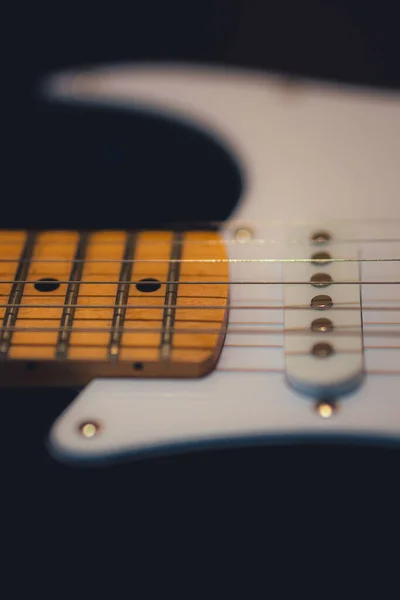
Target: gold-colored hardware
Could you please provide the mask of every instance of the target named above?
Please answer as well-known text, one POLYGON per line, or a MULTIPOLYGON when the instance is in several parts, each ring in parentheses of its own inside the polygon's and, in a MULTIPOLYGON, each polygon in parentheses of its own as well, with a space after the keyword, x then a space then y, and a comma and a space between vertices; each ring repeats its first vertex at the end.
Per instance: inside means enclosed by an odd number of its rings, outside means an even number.
POLYGON ((81 433, 84 437, 89 439, 94 437, 98 432, 99 431, 99 427, 97 423, 93 422, 85 422, 80 425, 79 429, 81 433))
POLYGON ((235 240, 240 243, 247 243, 252 239, 253 239, 254 235, 253 231, 249 228, 245 227, 239 227, 235 232, 235 240))
POLYGON ((323 419, 328 419, 333 416, 337 409, 337 407, 333 402, 327 401, 319 401, 316 406, 316 410, 320 417, 325 418, 323 419))

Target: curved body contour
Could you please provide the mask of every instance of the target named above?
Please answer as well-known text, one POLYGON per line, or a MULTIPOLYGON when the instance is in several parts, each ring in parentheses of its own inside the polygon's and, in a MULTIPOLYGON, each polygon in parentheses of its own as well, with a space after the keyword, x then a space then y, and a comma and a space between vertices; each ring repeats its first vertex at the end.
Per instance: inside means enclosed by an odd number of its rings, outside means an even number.
MULTIPOLYGON (((217 370, 199 380, 94 380, 55 422, 50 436, 54 453, 67 460, 91 460, 150 450, 203 443, 256 439, 273 440, 307 436, 341 435, 366 440, 400 440, 400 348, 396 350, 396 337, 386 338, 387 324, 397 321, 400 290, 397 262, 374 260, 400 256, 400 168, 400 97, 395 94, 349 89, 303 81, 292 83, 281 77, 223 69, 122 65, 59 74, 47 80, 46 93, 55 100, 139 107, 199 126, 231 150, 244 175, 244 194, 236 210, 223 229, 230 259, 261 259, 294 256, 312 230, 332 230, 339 242, 351 240, 350 251, 365 260, 360 265, 361 282, 380 281, 380 285, 361 284, 365 376, 349 394, 339 398, 339 409, 328 419, 321 418, 312 399, 287 383, 283 335, 284 266, 279 262, 230 262, 230 280, 282 281, 282 285, 230 285, 230 324, 259 326, 258 338, 228 332, 217 370), (100 423, 100 433, 89 440, 79 433, 79 424, 86 421, 100 423), (237 227, 251 228, 254 238, 247 244, 234 241, 237 227), (275 334, 261 332, 266 323, 277 328, 275 334), (393 312, 379 309, 387 303, 395 304, 393 312), (372 335, 378 323, 382 337, 372 335), (254 309, 269 304, 269 309, 254 309)), ((392 332, 400 325, 390 325, 392 332)))

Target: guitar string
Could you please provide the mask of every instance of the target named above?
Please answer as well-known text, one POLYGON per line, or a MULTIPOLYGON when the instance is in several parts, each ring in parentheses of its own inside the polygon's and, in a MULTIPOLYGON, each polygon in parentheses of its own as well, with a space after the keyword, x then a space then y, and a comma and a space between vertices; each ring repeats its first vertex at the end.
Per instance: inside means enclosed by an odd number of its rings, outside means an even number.
MULTIPOLYGON (((257 238, 247 239, 243 241, 235 239, 227 239, 221 236, 220 239, 196 240, 186 239, 178 243, 187 246, 236 246, 247 247, 261 245, 269 245, 273 246, 277 243, 275 239, 257 238)), ((336 238, 329 240, 329 245, 346 244, 364 244, 387 243, 396 243, 400 242, 400 238, 392 237, 386 238, 336 238)), ((124 240, 98 240, 93 239, 90 245, 91 249, 103 246, 123 246, 124 240)), ((59 240, 40 240, 41 246, 73 246, 77 244, 75 240, 59 240)), ((165 246, 171 243, 169 240, 140 240, 140 246, 165 246)), ((20 246, 23 240, 2 240, 0 236, 0 246, 20 246)), ((317 247, 317 244, 313 244, 308 240, 304 240, 299 243, 309 244, 312 247, 317 247)), ((149 233, 149 230, 136 232, 140 235, 142 233, 149 233)), ((222 232, 217 232, 220 236, 222 232)), ((92 233, 96 234, 96 230, 92 233)))
MULTIPOLYGON (((217 372, 228 373, 253 373, 251 374, 260 373, 264 373, 284 375, 286 374, 285 370, 281 369, 256 368, 236 367, 228 368, 230 367, 217 367, 213 370, 217 372)), ((388 370, 370 369, 364 370, 364 374, 368 376, 372 375, 379 376, 400 376, 400 370, 388 370)))
MULTIPOLYGON (((282 323, 271 321, 235 321, 229 323, 229 326, 257 326, 261 327, 268 326, 274 327, 282 323)), ((386 322, 370 321, 363 319, 363 326, 380 326, 384 327, 391 326, 400 326, 400 321, 388 321, 386 322)), ((43 318, 43 316, 26 316, 28 317, 20 316, 17 321, 60 321, 59 317, 47 317, 43 318)), ((74 323, 78 321, 91 322, 108 322, 110 318, 82 317, 74 317, 74 323)), ((187 322, 192 323, 194 322, 203 324, 204 323, 220 323, 220 320, 210 319, 195 320, 178 318, 175 322, 183 323, 187 322)), ((157 321, 157 319, 138 317, 131 318, 127 317, 124 322, 138 322, 143 323, 148 322, 152 323, 157 321)))
MULTIPOLYGON (((236 310, 240 309, 249 310, 318 310, 311 306, 311 303, 287 305, 277 304, 271 299, 269 304, 245 305, 237 305, 225 303, 225 297, 217 296, 187 296, 180 293, 179 300, 190 300, 191 302, 195 299, 202 302, 202 304, 176 304, 172 307, 191 310, 225 310, 229 309, 236 310), (222 303, 215 306, 203 303, 209 300, 218 300, 222 303)), ((369 298, 368 300, 364 300, 361 307, 363 311, 395 311, 400 309, 400 307, 386 304, 389 302, 393 303, 397 302, 400 298, 369 298), (377 303, 387 303, 384 305, 377 305, 377 303)), ((29 299, 29 301, 20 304, 21 308, 43 308, 59 308, 61 304, 58 305, 51 302, 48 304, 40 303, 36 304, 30 300, 39 298, 48 301, 46 300, 57 298, 64 298, 64 294, 47 294, 41 293, 40 296, 37 294, 24 294, 24 299, 29 299)), ((109 298, 115 300, 115 294, 79 294, 79 300, 85 299, 89 302, 78 303, 75 307, 84 308, 89 308, 97 306, 101 308, 113 308, 114 304, 91 305, 89 299, 99 298, 104 299, 109 298)), ((349 310, 359 310, 360 303, 355 301, 353 302, 339 302, 335 301, 332 307, 326 310, 332 311, 349 310)), ((165 304, 141 304, 129 303, 123 306, 126 308, 145 309, 162 309, 165 304)), ((136 295, 132 294, 129 298, 133 301, 143 299, 143 296, 136 295)), ((164 300, 165 295, 152 295, 151 300, 161 299, 164 300)), ((0 294, 0 298, 8 298, 8 294, 0 294)), ((0 308, 4 308, 10 304, 0 304, 0 308)), ((268 301, 264 299, 263 302, 268 301)))
MULTIPOLYGON (((248 373, 264 373, 277 374, 285 376, 286 372, 284 368, 249 367, 225 367, 217 364, 213 371, 220 372, 241 373, 239 374, 248 373)), ((400 376, 400 370, 392 369, 381 369, 366 367, 363 371, 364 375, 369 376, 373 375, 378 376, 400 376)), ((131 358, 122 360, 122 363, 126 362, 130 363, 135 358, 131 358)), ((127 346, 126 349, 131 349, 138 350, 138 348, 134 346, 127 346)), ((90 349, 98 349, 100 346, 91 346, 90 349)), ((351 353, 345 350, 342 354, 348 355, 351 353)), ((181 349, 188 350, 193 349, 193 348, 182 347, 181 349)), ((72 347, 81 349, 83 346, 76 346, 72 347)), ((296 353, 300 356, 307 353, 296 353)), ((30 345, 20 345, 25 348, 30 345)), ((140 359, 140 353, 135 359, 140 359)), ((53 345, 49 347, 53 349, 53 345)))
MULTIPOLYGON (((51 293, 48 294, 41 292, 40 295, 38 293, 32 294, 28 293, 24 293, 24 298, 63 298, 64 300, 65 294, 61 294, 51 293)), ((79 296, 80 299, 85 298, 111 298, 115 299, 115 294, 106 294, 108 293, 98 294, 94 293, 90 294, 80 293, 79 296)), ((189 295, 179 294, 179 299, 192 299, 194 298, 204 300, 204 299, 208 300, 211 299, 216 300, 221 299, 221 296, 195 296, 189 295)), ((151 296, 152 299, 157 298, 165 298, 165 295, 159 295, 152 293, 151 296)), ((0 294, 0 298, 4 297, 8 297, 9 294, 0 294)), ((130 298, 137 297, 144 297, 142 296, 136 295, 131 294, 130 298)))
MULTIPOLYGON (((164 260, 149 259, 145 260, 138 260, 133 262, 160 262, 164 263, 173 262, 188 262, 199 263, 208 262, 212 263, 221 262, 243 262, 247 263, 258 262, 264 263, 267 262, 311 262, 311 259, 186 259, 164 260)), ((267 285, 276 284, 296 285, 307 284, 311 282, 282 282, 258 281, 254 282, 242 281, 238 282, 234 281, 221 282, 209 281, 211 282, 198 281, 194 282, 179 282, 183 285, 204 284, 224 284, 229 283, 230 285, 241 284, 254 285, 263 284, 267 285)), ((321 260, 322 265, 328 262, 396 262, 400 260, 395 258, 383 259, 373 258, 375 259, 339 259, 321 260)), ((247 307, 219 306, 213 307, 201 305, 192 307, 184 307, 199 310, 221 309, 225 310, 229 308, 252 309, 280 309, 276 306, 270 306, 266 307, 254 306, 247 307)), ((342 281, 333 283, 348 284, 373 284, 375 285, 400 283, 396 281, 342 281)), ((82 281, 80 283, 85 283, 90 285, 113 284, 119 283, 115 281, 104 282, 82 281)), ((53 259, 49 260, 37 259, 32 262, 57 262, 70 263, 70 260, 63 260, 53 259)), ((49 305, 41 304, 39 305, 27 305, 32 308, 56 308, 58 305, 51 304, 49 305)), ((142 308, 146 309, 150 308, 159 309, 163 307, 143 305, 143 307, 127 304, 126 308, 142 308)), ((83 262, 116 262, 120 264, 125 261, 117 260, 89 260, 83 262)), ((115 305, 90 305, 86 308, 111 308, 115 305)), ((302 308, 310 309, 309 305, 302 307, 298 306, 292 307, 286 306, 280 307, 286 310, 293 308, 297 309, 302 308)), ((386 310, 398 310, 398 307, 382 307, 386 310)), ((0 280, 0 283, 16 283, 16 280, 8 281, 0 280)), ((76 307, 82 308, 85 305, 77 304, 76 307)), ((381 307, 373 307, 374 310, 381 310, 381 307)), ((5 304, 0 306, 16 306, 9 304, 5 304)), ((32 282, 29 280, 20 281, 26 283, 32 282)), ((1 262, 13 262, 8 260, 1 260, 1 262)), ((369 310, 364 305, 363 310, 369 310)), ((342 309, 349 310, 348 306, 342 309)), ((183 308, 180 304, 177 308, 183 308)), ((64 283, 70 283, 70 281, 65 281, 64 283)), ((358 306, 353 308, 359 310, 358 306)), ((130 283, 134 285, 135 281, 130 283)))
MULTIPOLYGON (((285 286, 290 285, 312 285, 310 280, 299 281, 259 280, 228 280, 210 281, 194 280, 184 281, 180 280, 178 285, 252 285, 281 285, 285 286)), ((318 288, 329 287, 335 285, 400 285, 400 280, 394 280, 333 280, 326 283, 318 283, 313 287, 318 288)), ((118 280, 92 281, 83 279, 79 283, 89 285, 116 285, 123 282, 118 280)), ((0 279, 0 284, 26 283, 34 284, 41 280, 36 277, 35 279, 11 280, 4 280, 0 279)), ((146 284, 147 277, 143 279, 129 282, 131 285, 146 284)), ((57 280, 56 284, 63 284, 78 283, 74 280, 57 280)), ((166 280, 157 280, 153 282, 162 285, 168 284, 173 282, 166 280)), ((152 292, 143 292, 148 295, 152 292)))
MULTIPOLYGON (((262 336, 284 334, 307 334, 314 337, 317 335, 328 335, 330 340, 345 337, 359 337, 362 329, 356 325, 340 325, 335 327, 333 331, 327 332, 313 332, 310 327, 295 327, 287 328, 278 323, 271 326, 271 330, 266 329, 264 325, 262 329, 240 327, 236 329, 228 326, 211 328, 177 327, 173 328, 174 333, 188 335, 206 335, 204 334, 217 335, 227 334, 234 335, 255 335, 262 336)), ((76 327, 72 325, 65 330, 77 333, 108 333, 111 331, 119 331, 123 333, 148 333, 159 334, 164 332, 166 328, 158 327, 125 327, 121 328, 103 327, 76 327)), ((40 333, 59 332, 61 327, 22 327, 15 325, 1 328, 5 331, 17 331, 21 333, 31 332, 32 333, 40 333)), ((377 337, 400 338, 400 331, 395 330, 391 331, 365 331, 365 327, 362 335, 370 337, 377 337)), ((200 326, 203 322, 198 322, 200 326)))
MULTIPOLYGON (((54 345, 49 343, 41 343, 17 342, 12 344, 12 348, 29 348, 33 349, 40 348, 48 348, 54 351, 54 345)), ((134 350, 137 354, 137 359, 140 359, 140 352, 144 350, 158 350, 158 346, 125 344, 121 346, 121 351, 134 350)), ((278 350, 282 350, 285 348, 279 345, 261 346, 240 346, 226 345, 225 348, 240 350, 247 349, 278 350)), ((107 349, 106 345, 94 344, 85 344, 70 344, 70 350, 78 349, 95 350, 102 350, 106 353, 107 349)), ((213 351, 213 348, 205 348, 202 346, 189 345, 172 345, 172 351, 176 350, 195 351, 213 351)), ((366 346, 365 350, 400 350, 399 346, 396 347, 366 346)), ((285 352, 286 356, 310 356, 310 353, 305 351, 299 351, 295 352, 285 352)), ((359 355, 359 350, 342 350, 340 353, 341 356, 350 356, 354 354, 359 355)), ((123 361, 132 359, 122 359, 122 363, 123 361)))
MULTIPOLYGON (((241 350, 246 349, 278 350, 284 350, 284 344, 232 344, 228 343, 224 344, 224 348, 229 348, 241 350)), ((12 344, 15 346, 36 348, 37 347, 45 347, 54 348, 54 344, 43 342, 36 343, 28 342, 17 342, 12 344)), ((134 344, 123 344, 120 348, 127 349, 133 349, 139 351, 145 349, 156 349, 158 346, 147 344, 142 344, 138 345, 134 344)), ((365 350, 400 350, 400 346, 364 345, 365 350)), ((69 345, 72 348, 98 348, 106 350, 106 345, 100 344, 81 343, 69 345)), ((188 350, 210 350, 210 348, 206 348, 203 346, 189 345, 184 345, 176 344, 171 348, 179 350, 181 349, 188 350)), ((300 356, 309 355, 309 352, 301 351, 296 352, 287 352, 287 354, 300 356)), ((344 350, 339 353, 342 354, 359 354, 359 350, 344 350)))
MULTIPOLYGON (((288 305, 259 304, 247 305, 233 304, 207 305, 202 304, 196 305, 174 304, 170 307, 186 311, 215 310, 281 310, 285 311, 292 310, 311 310, 316 311, 322 314, 338 311, 358 311, 395 312, 400 310, 400 305, 394 306, 370 306, 363 304, 360 308, 359 303, 344 302, 339 305, 338 303, 331 308, 324 310, 313 309, 310 304, 288 305)), ((17 306, 23 309, 42 308, 63 308, 64 304, 57 304, 25 303, 21 304, 15 303, 0 304, 0 308, 4 308, 17 306)), ((166 307, 164 303, 151 305, 143 304, 128 304, 118 305, 124 308, 142 310, 161 310, 166 307)), ((115 303, 103 304, 82 304, 78 303, 69 305, 74 308, 99 310, 112 309, 115 307, 115 303)), ((370 302, 375 302, 371 299, 370 302)))
MULTIPOLYGON (((79 262, 86 264, 91 264, 95 263, 106 264, 138 263, 165 264, 174 263, 207 264, 254 263, 266 264, 264 263, 310 263, 324 265, 332 263, 363 263, 400 262, 400 258, 389 257, 385 258, 380 258, 376 257, 370 258, 317 258, 313 259, 312 257, 300 258, 213 258, 191 259, 93 259, 81 259, 79 262)), ((42 263, 46 264, 50 263, 71 263, 71 259, 44 259, 40 258, 36 259, 27 259, 8 258, 4 259, 0 259, 0 263, 42 263)))
MULTIPOLYGON (((303 262, 311 262, 311 259, 190 259, 185 259, 170 261, 172 260, 164 260, 149 259, 145 260, 137 260, 136 262, 164 263, 169 262, 183 262, 202 263, 206 262, 213 263, 236 262, 255 263, 262 263, 303 262)), ((319 261, 323 266, 328 262, 398 262, 400 259, 391 258, 385 259, 373 258, 375 259, 339 259, 323 260, 319 261)), ((247 284, 253 285, 254 284, 273 284, 277 283, 282 284, 288 284, 288 282, 270 282, 266 281, 258 282, 234 282, 230 281, 224 282, 218 282, 210 281, 209 284, 224 284, 228 283, 232 285, 236 283, 247 284)), ((257 344, 253 346, 249 345, 242 345, 226 344, 226 347, 233 347, 237 348, 250 347, 260 348, 260 347, 277 348, 281 348, 284 346, 274 345, 262 345, 257 344)), ((372 282, 352 281, 350 282, 341 282, 339 283, 363 284, 363 283, 378 284, 389 283, 387 284, 400 283, 391 281, 383 282, 372 282)), ((58 259, 46 260, 35 259, 32 261, 37 263, 42 262, 57 262, 70 263, 70 260, 56 260, 58 259)), ((94 260, 88 259, 85 263, 98 262, 103 262, 107 263, 112 262, 120 263, 125 261, 117 260, 94 260)), ((399 347, 390 346, 386 347, 380 346, 364 346, 368 349, 398 349, 399 347)), ((91 285, 105 284, 109 283, 111 284, 118 283, 114 281, 104 282, 95 282, 89 281, 84 283, 91 285)), ((204 284, 204 281, 199 281, 197 282, 179 282, 183 284, 204 284)), ((280 308, 285 309, 292 308, 287 306, 280 307, 274 306, 262 308, 278 309, 280 308)), ((213 307, 197 306, 190 308, 203 309, 209 309, 213 307)), ((292 284, 308 284, 311 282, 307 281, 308 282, 289 282, 292 284)), ((387 310, 398 310, 398 307, 383 307, 387 310)), ((378 372, 377 370, 376 373, 388 374, 395 373, 394 371, 378 372)), ((114 305, 102 305, 98 308, 110 308, 114 305)), ((262 369, 262 372, 272 372, 275 370, 267 369, 262 369)), ((228 309, 233 307, 224 306, 224 307, 217 306, 216 308, 228 309)), ((224 331, 220 328, 214 332, 222 334, 224 331)), ((186 330, 186 333, 198 332, 198 330, 186 330)), ((99 329, 88 329, 89 332, 95 332, 99 329)), ((250 333, 246 329, 245 331, 235 332, 236 333, 250 333)), ((9 260, 0 260, 0 262, 13 262, 9 260)), ((127 307, 133 308, 137 308, 137 306, 127 305, 127 307)), ((39 308, 45 308, 46 305, 38 305, 39 308)), ((151 329, 148 331, 153 333, 158 330, 151 329)), ((375 310, 381 310, 380 308, 374 307, 370 307, 375 310)), ((134 331, 144 332, 146 330, 140 329, 134 331)), ((309 305, 302 307, 303 308, 311 309, 309 305)), ((261 369, 252 369, 252 372, 259 371, 261 369)), ((33 328, 34 333, 38 331, 38 328, 33 328)), ((180 329, 176 329, 180 333, 185 333, 180 329)), ((108 328, 104 331, 109 332, 111 328, 108 328)), ((369 310, 364 305, 363 310, 369 310)), ((74 331, 79 331, 79 328, 74 328, 74 331)), ((125 327, 123 331, 130 331, 125 327)), ((240 369, 241 372, 247 371, 244 369, 240 369)), ((87 308, 95 308, 89 305, 87 308)), ((247 307, 250 308, 261 308, 257 306, 258 307, 247 307)), ((276 328, 275 330, 270 333, 276 333, 276 328)), ((53 305, 48 305, 50 307, 56 307, 53 305)), ((377 335, 383 335, 378 332, 377 331, 377 335)), ((76 305, 81 308, 82 308, 82 305, 76 305)), ((149 308, 147 305, 142 308, 149 308)), ((161 307, 150 307, 153 308, 163 308, 161 307)), ((25 330, 20 328, 19 327, 19 331, 25 330)), ((15 283, 15 281, 10 281, 10 283, 15 283)), ((318 261, 313 260, 314 264, 318 261)), ((136 282, 130 282, 134 285, 136 282)), ((159 282, 163 284, 168 282, 159 282)), ((388 325, 387 323, 379 325, 388 325)), ((265 330, 260 333, 266 333, 265 330)), ((215 369, 224 371, 224 369, 219 369, 215 369)), ((301 307, 295 306, 296 309, 301 307)), ((2 283, 8 283, 6 282, 0 281, 2 283)), ((239 308, 244 308, 241 305, 239 308)), ((228 329, 224 332, 227 333, 228 329)), ((180 305, 179 308, 183 308, 180 305)), ((307 354, 306 352, 301 354, 307 354)), ((233 369, 237 371, 239 369, 233 369)), ((232 330, 229 331, 231 334, 232 330)), ((357 311, 358 307, 356 307, 357 311)), ((333 282, 338 283, 340 282, 333 282)))

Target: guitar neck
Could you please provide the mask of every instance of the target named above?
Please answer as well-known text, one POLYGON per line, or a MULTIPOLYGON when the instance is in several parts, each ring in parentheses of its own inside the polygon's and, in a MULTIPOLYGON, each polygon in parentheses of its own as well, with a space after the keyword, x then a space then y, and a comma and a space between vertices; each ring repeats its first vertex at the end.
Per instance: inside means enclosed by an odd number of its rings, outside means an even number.
POLYGON ((43 231, 37 232, 15 231, 0 231, 0 345, 1 385, 82 385, 99 376, 198 377, 210 371, 216 363, 223 343, 228 301, 228 269, 224 244, 218 233, 207 231, 142 231, 138 232, 116 231, 43 231))

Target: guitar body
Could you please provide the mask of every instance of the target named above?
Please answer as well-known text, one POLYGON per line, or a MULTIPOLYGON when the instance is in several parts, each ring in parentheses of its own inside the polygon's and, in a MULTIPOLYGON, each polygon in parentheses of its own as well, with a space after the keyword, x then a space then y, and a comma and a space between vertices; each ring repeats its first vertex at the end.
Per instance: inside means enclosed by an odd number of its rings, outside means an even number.
POLYGON ((63 461, 95 461, 152 452, 168 452, 208 445, 288 442, 309 437, 385 443, 400 442, 400 285, 399 281, 400 235, 400 97, 395 94, 350 89, 233 70, 130 65, 63 73, 47 79, 43 93, 54 102, 140 109, 200 128, 232 154, 242 174, 244 193, 234 213, 221 228, 229 263, 229 320, 219 360, 214 370, 202 378, 94 379, 54 423, 50 437, 52 452, 63 461), (326 360, 310 351, 323 339, 316 333, 300 335, 320 314, 310 305, 317 294, 331 294, 326 286, 320 291, 308 282, 322 267, 308 262, 320 232, 327 235, 322 247, 338 261, 321 269, 344 283, 335 287, 335 303, 344 309, 335 311, 331 320, 339 334, 330 345, 336 353, 326 360), (81 435, 84 423, 94 426, 90 436, 81 435))

